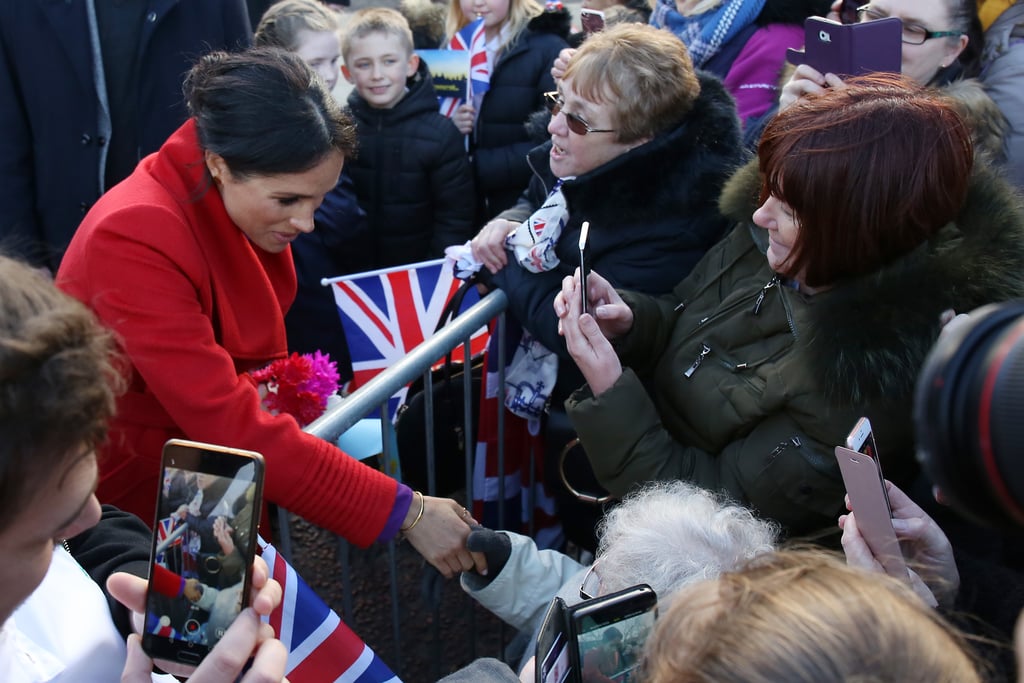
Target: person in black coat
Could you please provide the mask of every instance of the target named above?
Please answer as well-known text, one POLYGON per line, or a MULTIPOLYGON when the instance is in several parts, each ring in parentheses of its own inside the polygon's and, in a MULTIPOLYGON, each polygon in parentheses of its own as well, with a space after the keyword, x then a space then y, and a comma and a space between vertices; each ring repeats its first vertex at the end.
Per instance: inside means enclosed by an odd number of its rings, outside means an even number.
POLYGON ((197 57, 211 50, 241 48, 251 43, 251 29, 244 0, 151 0, 117 4, 78 0, 57 3, 34 0, 0 3, 0 145, 0 238, 7 249, 55 272, 65 249, 86 211, 104 191, 128 175, 141 157, 156 150, 187 117, 181 90, 184 76, 197 57))
POLYGON ((413 52, 413 38, 407 20, 394 9, 372 8, 355 13, 348 24, 343 40, 344 76, 355 86, 348 99, 348 108, 356 123, 359 154, 345 165, 352 178, 359 204, 366 211, 370 241, 360 254, 365 270, 408 264, 442 257, 446 246, 465 242, 473 233, 473 180, 462 137, 450 120, 439 113, 438 101, 427 65, 413 52))
MULTIPOLYGON (((485 266, 476 275, 481 284, 502 289, 508 295, 510 316, 558 359, 557 378, 549 398, 548 425, 565 416, 557 407, 584 381, 558 333, 558 321, 551 305, 565 278, 579 265, 578 244, 583 222, 590 222, 586 250, 588 265, 621 287, 633 287, 652 294, 667 293, 726 231, 728 221, 719 213, 717 198, 725 181, 743 160, 739 123, 732 99, 716 77, 694 71, 686 49, 673 35, 646 25, 628 23, 611 27, 588 38, 572 57, 559 86, 547 129, 552 138, 528 154, 534 178, 516 205, 491 220, 471 242, 472 258, 485 266), (558 263, 542 273, 529 269, 509 253, 508 236, 551 202, 558 181, 567 214, 553 250, 558 263), (593 101, 583 93, 602 93, 604 99, 593 101)), ((557 494, 561 520, 570 539, 586 547, 593 547, 594 506, 574 514, 577 505, 558 478, 556 457, 545 459, 547 485, 557 494)))
MULTIPOLYGON (((474 225, 478 226, 514 204, 529 182, 530 171, 524 158, 535 143, 525 126, 531 114, 543 109, 543 94, 555 88, 550 69, 560 51, 568 46, 570 20, 568 12, 560 5, 541 11, 535 0, 509 0, 507 13, 502 17, 493 11, 484 16, 487 45, 494 55, 488 55, 489 87, 482 97, 474 97, 474 102, 462 105, 452 118, 460 132, 470 135, 470 150, 476 184, 476 219, 474 225)), ((449 6, 449 35, 473 20, 463 13, 459 0, 453 0, 449 6)))

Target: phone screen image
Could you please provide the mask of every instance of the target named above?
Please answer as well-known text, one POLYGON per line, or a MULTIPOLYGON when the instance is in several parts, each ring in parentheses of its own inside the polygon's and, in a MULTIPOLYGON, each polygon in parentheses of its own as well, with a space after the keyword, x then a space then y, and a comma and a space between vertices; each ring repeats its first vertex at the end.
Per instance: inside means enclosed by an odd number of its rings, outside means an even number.
POLYGON ((263 462, 260 454, 172 439, 165 445, 151 556, 151 567, 144 620, 143 647, 151 657, 196 665, 213 648, 248 601, 259 514, 262 500, 263 462))
POLYGON ((577 606, 572 615, 581 671, 580 680, 584 683, 603 683, 608 680, 623 682, 633 680, 640 662, 644 643, 654 627, 657 616, 657 600, 653 591, 647 585, 595 599, 595 607, 577 606))
POLYGON ((584 8, 580 10, 581 27, 584 33, 589 34, 595 33, 601 31, 605 26, 605 16, 603 11, 584 8))

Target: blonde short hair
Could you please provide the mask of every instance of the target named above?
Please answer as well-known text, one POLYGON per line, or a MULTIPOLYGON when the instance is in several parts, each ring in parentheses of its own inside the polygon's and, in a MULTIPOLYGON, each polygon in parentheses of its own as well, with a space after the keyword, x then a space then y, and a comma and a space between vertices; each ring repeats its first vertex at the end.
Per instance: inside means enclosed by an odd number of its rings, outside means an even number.
POLYGON ((337 31, 340 23, 336 14, 317 0, 280 0, 269 7, 263 15, 255 30, 253 42, 256 47, 277 47, 295 52, 299 46, 298 34, 303 31, 318 32, 337 31))
POLYGON ((958 633, 899 580, 849 567, 836 555, 819 550, 790 550, 758 556, 740 569, 682 589, 658 623, 645 649, 645 682, 650 683, 838 683, 846 681, 956 683, 979 683, 981 678, 958 633))
POLYGON ((572 79, 572 88, 578 96, 595 103, 609 103, 616 114, 614 124, 620 141, 628 143, 643 138, 651 138, 676 126, 692 108, 701 90, 690 56, 683 43, 671 33, 644 24, 628 23, 610 27, 589 37, 575 53, 568 64, 563 79, 572 79))
POLYGON ((374 7, 360 10, 354 13, 348 21, 342 34, 341 47, 343 58, 347 60, 351 47, 351 41, 355 38, 364 38, 370 34, 377 33, 397 37, 400 41, 407 57, 414 52, 413 34, 407 19, 395 9, 374 7))

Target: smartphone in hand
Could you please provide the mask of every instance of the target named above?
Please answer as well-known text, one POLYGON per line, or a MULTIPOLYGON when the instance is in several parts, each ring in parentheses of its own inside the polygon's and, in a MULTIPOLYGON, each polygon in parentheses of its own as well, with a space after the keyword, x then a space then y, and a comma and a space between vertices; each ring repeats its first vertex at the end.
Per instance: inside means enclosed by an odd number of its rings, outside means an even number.
POLYGON ((244 606, 248 605, 259 515, 261 509, 264 468, 262 455, 254 452, 172 438, 163 448, 160 487, 151 553, 151 563, 144 618, 143 649, 152 657, 196 666, 216 644, 244 606))
POLYGON ((587 279, 589 274, 589 271, 585 257, 585 251, 589 234, 589 220, 582 223, 578 246, 579 250, 581 305, 581 313, 588 313, 587 279))
POLYGON ((638 585, 569 606, 559 597, 553 599, 542 625, 536 644, 535 683, 587 683, 606 680, 631 680, 638 665, 642 648, 653 628, 657 615, 657 596, 647 584, 638 585))
POLYGON ((835 452, 852 509, 855 514, 858 528, 869 548, 889 575, 899 577, 909 576, 899 543, 892 525, 892 514, 870 422, 865 416, 859 420, 848 436, 845 447, 836 447, 835 452))
POLYGON ((811 16, 805 20, 804 51, 787 48, 787 61, 794 65, 807 64, 823 74, 832 73, 844 78, 878 72, 900 73, 902 66, 902 22, 898 17, 892 17, 861 23, 843 24, 820 17, 811 16))

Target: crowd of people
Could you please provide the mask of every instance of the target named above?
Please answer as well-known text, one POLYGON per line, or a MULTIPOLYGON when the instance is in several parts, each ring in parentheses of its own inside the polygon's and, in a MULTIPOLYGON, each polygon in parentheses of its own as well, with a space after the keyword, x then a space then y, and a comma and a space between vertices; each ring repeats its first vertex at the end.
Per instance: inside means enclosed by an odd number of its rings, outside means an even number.
MULTIPOLYGON (((503 661, 478 660, 446 681, 534 681, 534 646, 547 606, 557 595, 571 605, 642 583, 655 589, 662 615, 644 647, 612 625, 580 660, 583 680, 607 681, 624 658, 637 665, 628 681, 1013 680, 1013 618, 1024 606, 1019 564, 1005 554, 978 573, 960 544, 966 533, 937 514, 915 452, 914 389, 925 358, 951 317, 985 305, 1024 297, 1024 13, 1014 0, 875 0, 855 7, 843 0, 585 0, 584 8, 605 13, 604 28, 585 32, 560 1, 449 0, 428 31, 414 21, 415 4, 348 11, 316 0, 182 0, 168 5, 72 0, 62 3, 4 3, 0 13, 0 236, 0 546, 7 554, 0 597, 0 680, 162 680, 141 646, 147 575, 173 623, 183 612, 214 615, 213 595, 237 605, 251 539, 235 515, 240 492, 199 474, 161 481, 159 456, 167 439, 183 438, 261 452, 266 460, 265 499, 362 547, 400 538, 518 632, 503 661), (344 334, 322 278, 445 256, 458 277, 507 294, 509 326, 535 361, 506 396, 513 449, 562 419, 578 437, 584 456, 566 466, 541 448, 510 457, 536 460, 543 490, 571 542, 544 548, 528 535, 481 526, 460 503, 413 489, 302 430, 294 416, 265 409, 268 386, 252 374, 295 352, 330 352, 342 384, 353 375, 344 334), (850 508, 834 452, 860 416, 869 416, 884 457, 892 524, 912 572, 888 577, 850 508), (787 50, 801 47, 805 17, 855 22, 901 20, 902 74, 838 74, 785 65, 787 50), (157 515, 187 523, 190 544, 218 567, 208 574, 149 557, 153 509, 162 486, 172 503, 157 515), (429 62, 417 48, 465 50, 469 72, 464 98, 439 97, 429 62), (610 505, 580 499, 564 467, 607 491, 610 505), (331 94, 342 77, 353 87, 343 103, 331 94)), ((201 682, 283 680, 287 653, 264 617, 282 602, 282 590, 256 558, 247 609, 208 640, 210 655, 198 667, 157 661, 162 670, 201 682)))

